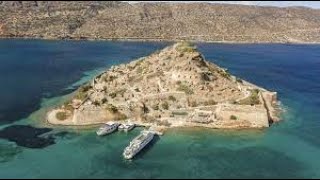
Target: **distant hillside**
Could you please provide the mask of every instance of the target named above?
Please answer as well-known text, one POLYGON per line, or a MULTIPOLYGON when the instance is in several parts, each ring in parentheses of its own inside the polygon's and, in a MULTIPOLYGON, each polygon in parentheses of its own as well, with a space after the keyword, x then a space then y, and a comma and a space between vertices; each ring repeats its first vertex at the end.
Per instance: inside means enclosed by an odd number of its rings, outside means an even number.
POLYGON ((236 5, 197 3, 137 3, 131 4, 123 2, 76 1, 64 2, 55 1, 51 2, 47 1, 0 1, 0 37, 31 37, 51 39, 62 38, 87 39, 123 39, 180 40, 215 41, 238 42, 279 42, 283 43, 290 42, 302 43, 313 42, 320 42, 320 10, 300 7, 283 8, 236 5))

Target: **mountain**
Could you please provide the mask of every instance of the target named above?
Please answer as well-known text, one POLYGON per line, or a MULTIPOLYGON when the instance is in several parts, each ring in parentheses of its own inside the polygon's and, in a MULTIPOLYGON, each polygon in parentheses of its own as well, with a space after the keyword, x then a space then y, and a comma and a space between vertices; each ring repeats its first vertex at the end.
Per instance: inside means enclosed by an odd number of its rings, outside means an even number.
POLYGON ((305 43, 320 42, 320 10, 301 7, 291 7, 285 8, 206 3, 138 3, 130 4, 125 2, 101 1, 0 1, 0 37, 26 37, 52 39, 132 39, 155 40, 184 40, 207 41, 240 42, 251 43, 255 42, 298 43, 305 43))
POLYGON ((53 110, 48 113, 48 121, 53 124, 70 125, 87 125, 107 122, 113 120, 124 120, 128 118, 137 124, 142 125, 163 126, 167 127, 188 126, 201 126, 215 128, 256 128, 269 127, 270 123, 278 121, 277 100, 277 94, 266 90, 229 74, 227 70, 205 60, 203 56, 197 51, 196 47, 189 43, 181 42, 167 47, 150 55, 133 61, 127 64, 123 64, 112 67, 96 77, 88 84, 81 87, 77 90, 72 98, 61 106, 53 110))

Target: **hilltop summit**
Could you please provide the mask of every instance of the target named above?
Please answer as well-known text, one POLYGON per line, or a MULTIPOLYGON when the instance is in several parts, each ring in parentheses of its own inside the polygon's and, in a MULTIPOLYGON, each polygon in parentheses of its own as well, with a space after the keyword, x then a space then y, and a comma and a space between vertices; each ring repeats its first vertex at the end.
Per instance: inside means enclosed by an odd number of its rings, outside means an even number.
POLYGON ((169 127, 182 126, 201 126, 219 128, 256 128, 267 127, 273 122, 278 121, 275 107, 277 100, 276 93, 268 91, 245 81, 232 75, 226 70, 204 59, 195 46, 186 42, 180 42, 167 47, 146 57, 142 57, 127 64, 122 64, 118 66, 114 66, 96 77, 89 83, 79 88, 72 99, 61 107, 52 111, 48 115, 48 121, 54 124, 71 125, 83 125, 107 122, 111 120, 124 120, 129 118, 137 124, 169 127))

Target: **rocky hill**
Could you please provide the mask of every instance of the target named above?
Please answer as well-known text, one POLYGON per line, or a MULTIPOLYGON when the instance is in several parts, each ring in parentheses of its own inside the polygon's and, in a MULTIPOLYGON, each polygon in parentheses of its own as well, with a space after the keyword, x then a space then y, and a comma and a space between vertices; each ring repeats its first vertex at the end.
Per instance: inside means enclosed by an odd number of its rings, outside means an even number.
POLYGON ((181 42, 168 47, 160 51, 133 61, 128 64, 123 64, 112 67, 103 73, 94 78, 90 83, 83 86, 76 92, 73 98, 62 106, 48 113, 48 121, 53 124, 72 125, 86 125, 106 122, 112 120, 123 120, 130 118, 134 122, 141 125, 163 126, 167 127, 186 126, 201 126, 217 128, 254 128, 269 127, 270 123, 278 121, 277 112, 275 107, 277 103, 277 97, 275 92, 270 92, 233 76, 226 70, 216 65, 205 60, 195 47, 189 43, 181 42))
POLYGON ((260 42, 301 43, 320 42, 320 10, 300 7, 285 8, 219 4, 201 3, 141 3, 129 4, 124 2, 78 1, 63 2, 57 1, 0 1, 0 37, 31 37, 53 39, 59 38, 86 39, 136 39, 159 40, 187 40, 208 41, 231 42, 260 42))

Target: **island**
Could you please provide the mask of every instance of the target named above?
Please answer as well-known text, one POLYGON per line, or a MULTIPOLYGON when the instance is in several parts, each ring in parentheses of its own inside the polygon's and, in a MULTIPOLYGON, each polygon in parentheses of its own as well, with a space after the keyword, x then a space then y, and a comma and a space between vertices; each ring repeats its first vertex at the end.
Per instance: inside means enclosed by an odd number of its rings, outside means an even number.
POLYGON ((182 41, 169 46, 146 57, 139 58, 127 64, 121 64, 117 66, 113 66, 76 90, 73 97, 62 105, 51 110, 47 114, 47 121, 51 124, 59 125, 78 126, 100 124, 112 121, 124 122, 129 119, 137 125, 157 127, 165 129, 173 127, 196 127, 219 128, 265 128, 280 120, 279 116, 277 94, 241 79, 230 74, 227 69, 222 68, 211 62, 205 60, 204 56, 197 50, 196 46, 188 42, 182 41))

